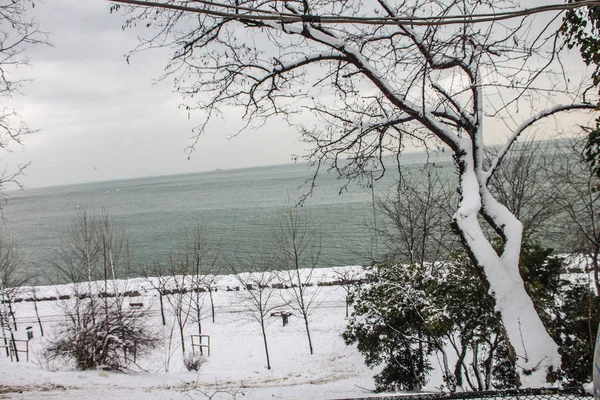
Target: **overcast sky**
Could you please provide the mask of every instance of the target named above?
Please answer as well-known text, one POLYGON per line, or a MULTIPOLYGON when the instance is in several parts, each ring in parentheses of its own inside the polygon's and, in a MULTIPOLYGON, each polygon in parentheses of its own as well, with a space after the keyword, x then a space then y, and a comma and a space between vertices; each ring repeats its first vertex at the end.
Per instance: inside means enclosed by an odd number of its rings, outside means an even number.
MULTIPOLYGON (((121 30, 125 17, 109 13, 109 3, 104 0, 47 0, 37 3, 33 13, 41 29, 51 33, 50 40, 53 46, 40 46, 26 50, 32 67, 21 69, 23 75, 34 80, 23 87, 24 96, 18 96, 11 103, 28 124, 40 132, 25 139, 25 147, 12 146, 13 153, 1 155, 2 160, 7 166, 32 162, 21 182, 28 188, 64 184, 203 171, 285 163, 292 162, 293 155, 305 153, 294 129, 279 121, 275 121, 257 131, 248 131, 232 139, 227 139, 243 125, 239 112, 227 112, 221 121, 214 120, 189 160, 184 150, 191 144, 191 129, 201 123, 201 114, 193 114, 189 120, 186 112, 178 109, 182 97, 174 92, 171 79, 156 83, 168 61, 168 52, 156 50, 134 55, 128 65, 123 56, 138 44, 135 30, 121 30)), ((570 69, 570 73, 584 73, 570 69)))
POLYGON ((292 155, 303 151, 295 130, 276 122, 256 132, 252 131, 232 139, 226 138, 241 126, 239 115, 226 115, 224 121, 213 124, 189 160, 184 150, 191 144, 191 128, 200 123, 200 114, 193 114, 189 121, 185 112, 177 109, 182 99, 173 91, 172 80, 155 83, 167 62, 167 52, 153 51, 135 55, 128 66, 123 56, 137 44, 136 31, 122 30, 123 16, 109 14, 109 3, 102 0, 47 0, 43 3, 37 2, 33 13, 42 30, 50 32, 52 47, 40 46, 27 50, 32 66, 23 70, 23 75, 34 80, 23 87, 24 96, 16 97, 12 103, 28 124, 40 132, 25 139, 25 147, 12 146, 13 153, 1 156, 4 164, 13 165, 30 161, 31 165, 21 180, 26 187, 34 187, 144 176, 161 175, 292 162, 292 155))

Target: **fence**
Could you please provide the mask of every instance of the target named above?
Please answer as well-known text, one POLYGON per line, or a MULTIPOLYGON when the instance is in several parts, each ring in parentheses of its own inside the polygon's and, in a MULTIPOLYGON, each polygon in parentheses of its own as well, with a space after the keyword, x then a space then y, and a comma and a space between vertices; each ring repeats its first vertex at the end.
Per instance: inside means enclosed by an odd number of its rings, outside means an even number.
POLYGON ((594 397, 580 388, 563 388, 561 389, 532 389, 512 390, 496 391, 474 392, 428 394, 405 395, 401 394, 395 395, 390 394, 386 395, 365 397, 366 398, 338 399, 341 400, 438 400, 460 400, 465 399, 474 400, 478 399, 493 400, 507 400, 511 399, 532 400, 589 400, 594 397))
POLYGON ((26 353, 26 361, 29 361, 29 340, 20 340, 4 337, 0 337, 0 349, 4 349, 7 357, 10 357, 11 361, 20 361, 19 353, 26 353), (19 349, 20 343, 24 343, 25 349, 19 349))
POLYGON ((192 349, 192 351, 194 351, 194 347, 198 347, 200 349, 200 353, 203 354, 203 349, 206 348, 207 350, 207 356, 210 356, 210 336, 208 335, 191 335, 192 349), (203 343, 203 339, 207 339, 207 343, 205 344, 203 343), (194 340, 197 339, 197 342, 194 340))

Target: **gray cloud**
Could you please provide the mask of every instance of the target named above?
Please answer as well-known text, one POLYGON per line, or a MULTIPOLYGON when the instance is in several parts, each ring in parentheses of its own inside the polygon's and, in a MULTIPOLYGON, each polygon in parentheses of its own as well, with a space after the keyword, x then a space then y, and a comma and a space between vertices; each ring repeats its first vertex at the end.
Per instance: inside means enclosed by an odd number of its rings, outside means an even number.
POLYGON ((53 0, 36 4, 33 14, 43 30, 50 32, 53 47, 38 46, 27 51, 33 67, 21 69, 18 73, 34 80, 24 86, 25 96, 15 98, 8 103, 18 110, 28 124, 41 131, 26 140, 24 148, 13 148, 14 153, 2 154, 2 162, 10 165, 32 161, 22 182, 29 187, 144 176, 168 174, 289 162, 293 153, 302 152, 293 130, 276 121, 255 132, 248 133, 232 140, 226 138, 227 134, 233 134, 242 126, 241 115, 236 111, 224 110, 225 118, 214 122, 191 159, 187 159, 184 149, 191 144, 191 129, 202 121, 199 113, 188 119, 187 114, 177 108, 182 98, 172 90, 171 81, 153 82, 161 75, 169 53, 160 50, 136 54, 128 65, 123 56, 137 45, 136 32, 121 29, 124 17, 108 13, 109 5, 102 1, 53 0))

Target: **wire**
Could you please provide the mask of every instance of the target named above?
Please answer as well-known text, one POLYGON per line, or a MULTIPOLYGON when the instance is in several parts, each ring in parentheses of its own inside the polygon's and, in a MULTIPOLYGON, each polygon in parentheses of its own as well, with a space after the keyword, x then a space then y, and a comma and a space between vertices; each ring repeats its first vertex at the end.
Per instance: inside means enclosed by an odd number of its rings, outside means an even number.
POLYGON ((216 7, 238 11, 247 11, 248 13, 235 13, 181 5, 147 1, 143 0, 107 0, 111 2, 146 7, 151 7, 203 14, 230 19, 249 21, 266 20, 284 22, 295 22, 329 24, 356 24, 379 25, 392 25, 403 24, 417 26, 436 26, 458 24, 468 24, 499 21, 553 11, 564 11, 584 7, 600 6, 600 0, 586 0, 567 3, 547 5, 506 12, 477 14, 455 15, 432 17, 365 17, 343 16, 322 16, 307 14, 280 13, 276 11, 264 10, 219 3, 207 0, 195 0, 194 2, 216 7))

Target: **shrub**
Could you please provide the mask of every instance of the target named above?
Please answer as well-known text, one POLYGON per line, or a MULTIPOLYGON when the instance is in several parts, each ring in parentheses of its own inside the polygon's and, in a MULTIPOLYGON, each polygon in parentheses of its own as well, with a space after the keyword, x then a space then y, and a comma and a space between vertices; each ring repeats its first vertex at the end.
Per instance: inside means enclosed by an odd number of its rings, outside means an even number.
POLYGON ((183 361, 185 366, 188 371, 200 371, 202 365, 206 362, 206 358, 198 353, 193 352, 189 352, 184 358, 183 361))
POLYGON ((146 353, 157 345, 158 337, 147 326, 144 321, 145 312, 137 310, 123 310, 120 298, 111 298, 106 301, 90 300, 77 300, 66 308, 67 322, 57 333, 55 339, 51 339, 45 350, 45 355, 48 361, 61 360, 74 363, 75 367, 82 370, 99 369, 118 371, 123 371, 132 363, 136 363, 136 358, 146 353))

